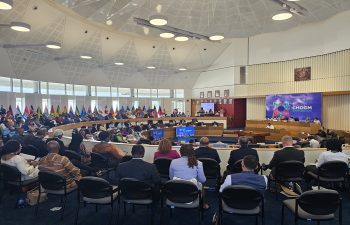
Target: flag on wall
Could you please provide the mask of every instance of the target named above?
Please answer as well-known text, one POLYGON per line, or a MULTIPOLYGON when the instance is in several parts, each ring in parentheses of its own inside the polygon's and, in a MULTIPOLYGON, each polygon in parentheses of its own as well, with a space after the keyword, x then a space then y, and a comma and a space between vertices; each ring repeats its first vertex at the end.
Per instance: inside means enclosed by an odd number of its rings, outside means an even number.
POLYGON ((162 111, 161 106, 159 106, 158 113, 159 117, 160 116, 162 115, 162 111))
POLYGON ((87 112, 88 115, 92 114, 91 108, 90 104, 87 112))
POLYGON ((22 117, 24 121, 25 119, 26 121, 27 117, 25 113, 23 115, 20 110, 19 105, 17 105, 17 109, 16 107, 18 114, 20 114, 22 117))
POLYGON ((146 115, 147 113, 145 105, 144 104, 143 111, 143 115, 146 115))
POLYGON ((65 105, 62 113, 62 116, 66 116, 67 114, 67 109, 65 105))
POLYGON ((74 117, 75 115, 73 111, 72 106, 70 106, 70 112, 69 110, 70 115, 74 117))
POLYGON ((79 110, 77 105, 76 104, 75 114, 76 116, 80 116, 79 110))
POLYGON ((85 109, 84 104, 81 111, 81 117, 83 117, 87 114, 85 109))
POLYGON ((122 105, 121 111, 124 112, 124 107, 122 105))
POLYGON ((25 106, 25 111, 24 112, 26 115, 26 117, 29 117, 29 113, 28 108, 29 107, 25 106))
POLYGON ((94 112, 93 113, 97 115, 98 113, 97 106, 95 104, 94 112))
POLYGON ((50 115, 49 114, 48 110, 47 105, 45 105, 44 114, 46 116, 50 115))
POLYGON ((128 105, 126 109, 128 112, 130 109, 128 105))
POLYGON ((104 114, 106 114, 107 116, 108 112, 108 108, 106 104, 105 107, 104 114))
POLYGON ((110 108, 109 114, 110 114, 114 116, 114 111, 112 105, 110 108))
POLYGON ((12 120, 14 117, 11 105, 9 105, 9 111, 12 116, 12 120))
POLYGON ((36 114, 38 119, 40 120, 41 115, 42 117, 42 112, 40 106, 41 105, 38 105, 37 112, 36 114))
POLYGON ((50 112, 50 116, 54 116, 55 114, 53 105, 52 104, 50 112))
POLYGON ((133 113, 135 113, 135 109, 133 104, 131 111, 133 113))
POLYGON ((29 113, 31 117, 35 117, 34 116, 35 112, 34 114, 34 109, 32 105, 31 104, 30 112, 29 113))
POLYGON ((56 115, 54 116, 59 117, 63 114, 62 113, 60 109, 59 104, 56 111, 56 115))

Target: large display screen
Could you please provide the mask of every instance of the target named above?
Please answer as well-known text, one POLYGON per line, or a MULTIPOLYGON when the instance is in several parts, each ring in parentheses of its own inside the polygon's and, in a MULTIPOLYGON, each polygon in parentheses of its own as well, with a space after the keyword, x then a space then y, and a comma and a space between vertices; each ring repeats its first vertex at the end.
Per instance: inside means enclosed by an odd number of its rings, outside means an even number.
POLYGON ((156 141, 160 140, 164 138, 164 129, 157 129, 155 130, 151 130, 151 133, 150 134, 154 139, 156 141))
POLYGON ((201 103, 201 109, 202 107, 205 112, 209 112, 210 108, 214 113, 214 103, 201 103))
POLYGON ((300 94, 294 94, 272 95, 266 95, 266 114, 269 118, 274 117, 278 117, 283 116, 288 117, 299 118, 300 121, 305 120, 308 116, 312 121, 316 116, 321 122, 322 114, 322 93, 304 93, 300 94))
POLYGON ((176 127, 176 136, 179 137, 187 137, 194 136, 194 127, 176 127))

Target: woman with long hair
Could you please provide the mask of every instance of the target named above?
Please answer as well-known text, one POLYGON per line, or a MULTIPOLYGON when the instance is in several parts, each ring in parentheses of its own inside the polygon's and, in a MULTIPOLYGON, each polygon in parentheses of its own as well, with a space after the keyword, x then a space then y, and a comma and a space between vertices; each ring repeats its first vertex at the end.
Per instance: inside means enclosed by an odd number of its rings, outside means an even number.
POLYGON ((2 149, 0 153, 4 156, 1 157, 1 163, 4 164, 16 167, 21 173, 21 180, 23 181, 32 179, 37 177, 39 172, 38 166, 37 168, 38 163, 33 160, 27 160, 23 158, 23 157, 18 154, 21 152, 22 147, 19 141, 15 140, 9 140, 2 149))
MULTIPOLYGON (((202 187, 202 183, 206 181, 206 178, 203 170, 203 166, 202 162, 198 161, 194 155, 195 153, 193 146, 186 144, 187 145, 182 145, 180 149, 181 158, 172 160, 169 171, 169 175, 170 179, 180 179, 192 181, 196 182, 199 190, 202 190, 203 202, 205 202, 204 197, 205 193, 203 188, 202 187)), ((204 203, 203 207, 205 210, 209 209, 209 205, 204 203)))
POLYGON ((154 160, 161 157, 175 159, 180 158, 180 156, 176 150, 172 150, 172 145, 170 140, 168 139, 164 139, 160 141, 159 144, 157 152, 154 153, 154 160))
POLYGON ((72 134, 72 138, 71 142, 68 147, 68 150, 71 150, 77 152, 81 157, 82 162, 85 164, 90 163, 91 161, 91 159, 90 152, 87 151, 85 146, 83 143, 83 136, 79 133, 74 133, 76 134, 72 134))

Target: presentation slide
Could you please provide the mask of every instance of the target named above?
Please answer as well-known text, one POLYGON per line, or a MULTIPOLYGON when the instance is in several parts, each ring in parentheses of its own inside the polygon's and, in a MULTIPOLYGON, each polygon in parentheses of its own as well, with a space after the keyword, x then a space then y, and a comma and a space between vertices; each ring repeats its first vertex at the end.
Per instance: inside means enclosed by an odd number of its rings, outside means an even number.
POLYGON ((214 103, 201 103, 201 106, 205 112, 209 112, 210 108, 214 113, 214 103))
POLYGON ((187 137, 194 136, 194 127, 176 127, 176 136, 179 137, 187 137))
POLYGON ((150 134, 154 139, 156 141, 160 140, 164 138, 164 129, 157 129, 155 130, 151 130, 151 133, 150 134))

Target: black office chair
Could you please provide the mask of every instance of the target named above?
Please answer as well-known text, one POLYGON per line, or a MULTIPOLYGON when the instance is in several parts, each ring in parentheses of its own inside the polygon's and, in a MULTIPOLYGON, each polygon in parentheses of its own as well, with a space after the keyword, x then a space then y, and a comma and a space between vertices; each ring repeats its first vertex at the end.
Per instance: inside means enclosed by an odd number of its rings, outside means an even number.
POLYGON ((215 160, 210 158, 199 158, 197 159, 203 163, 203 168, 206 179, 216 179, 216 185, 215 189, 218 193, 218 191, 220 187, 220 180, 221 178, 220 167, 219 163, 215 160))
POLYGON ((153 120, 148 120, 147 123, 149 124, 153 124, 153 120))
POLYGON ((248 147, 251 148, 260 148, 260 145, 258 144, 249 144, 248 147))
POLYGON ((91 157, 91 167, 96 168, 100 170, 106 170, 107 172, 107 179, 109 179, 109 172, 114 170, 116 173, 117 167, 109 167, 108 162, 108 161, 104 156, 100 154, 95 152, 92 152, 90 153, 91 157))
MULTIPOLYGON (((305 167, 303 163, 299 161, 291 160, 290 161, 286 161, 279 164, 275 167, 275 174, 273 178, 270 176, 268 177, 269 183, 273 180, 275 181, 275 185, 276 199, 278 199, 277 186, 277 181, 284 182, 293 182, 294 186, 294 190, 295 188, 295 182, 299 182, 304 181, 304 173, 305 167)), ((270 184, 269 186, 269 191, 270 189, 270 184)), ((307 189, 307 184, 306 187, 307 189)))
POLYGON ((162 158, 157 158, 154 162, 154 163, 156 166, 159 174, 161 178, 165 178, 170 179, 169 176, 169 171, 170 165, 172 161, 172 159, 168 158, 164 158, 160 157, 162 158))
MULTIPOLYGON (((39 174, 39 187, 40 187, 44 188, 46 193, 48 194, 61 196, 61 203, 62 201, 62 196, 63 198, 63 205, 60 220, 64 220, 63 219, 67 196, 77 190, 77 187, 67 188, 66 184, 66 180, 62 175, 52 171, 40 171, 39 174)), ((39 192, 38 196, 37 205, 35 211, 35 215, 36 217, 38 211, 40 199, 41 192, 41 188, 38 188, 39 192)))
POLYGON ((120 122, 115 122, 114 125, 116 128, 118 126, 120 122))
POLYGON ((156 124, 152 124, 152 128, 155 129, 157 129, 157 125, 156 124))
POLYGON ((132 158, 133 160, 133 156, 131 155, 126 155, 124 156, 123 156, 120 163, 122 163, 130 161, 132 158))
POLYGON ((70 150, 65 150, 65 155, 69 160, 73 160, 73 159, 78 161, 81 162, 81 157, 77 152, 70 150))
POLYGON ((163 120, 158 120, 158 124, 163 124, 163 120))
MULTIPOLYGON (((342 182, 344 187, 345 187, 345 177, 347 176, 348 172, 348 164, 342 161, 329 161, 331 162, 326 162, 322 164, 322 165, 318 167, 318 172, 319 173, 315 174, 309 171, 308 174, 312 176, 314 179, 318 181, 330 183, 332 186, 334 182, 342 182)), ((320 182, 318 182, 318 189, 320 189, 320 182)))
POLYGON ((170 123, 165 123, 165 127, 170 127, 170 123))
POLYGON ((345 136, 339 136, 339 141, 342 143, 340 144, 345 144, 345 136))
MULTIPOLYGON (((149 184, 139 180, 132 178, 123 178, 120 182, 118 188, 119 202, 118 200, 119 206, 120 209, 120 201, 122 196, 123 198, 122 200, 124 204, 124 215, 126 215, 126 204, 132 204, 133 206, 133 212, 135 211, 134 209, 134 205, 144 205, 151 206, 152 208, 152 213, 151 224, 154 225, 155 203, 156 203, 154 198, 153 191, 153 187, 149 184)), ((118 224, 119 222, 119 218, 117 223, 118 224)))
POLYGON ((183 180, 168 180, 164 185, 162 189, 161 206, 161 224, 163 224, 163 216, 164 206, 168 206, 170 209, 170 218, 172 215, 172 208, 189 209, 198 209, 199 213, 199 225, 203 219, 203 203, 202 196, 201 192, 195 184, 189 181, 183 180), (164 205, 163 201, 164 196, 166 200, 164 205))
POLYGON ((219 214, 220 212, 220 225, 223 220, 223 213, 248 216, 255 216, 256 220, 256 225, 258 224, 258 216, 262 217, 262 224, 265 225, 264 202, 264 198, 262 194, 256 189, 252 187, 243 185, 232 185, 225 187, 220 195, 219 214), (259 205, 261 202, 261 210, 259 205))
POLYGON ((283 225, 284 221, 284 208, 286 207, 294 214, 295 220, 295 224, 298 224, 298 220, 317 221, 319 225, 321 221, 336 220, 334 214, 339 207, 339 224, 342 225, 342 200, 339 195, 337 191, 331 190, 311 190, 303 193, 295 199, 289 199, 283 201, 282 210, 282 225, 283 225))
POLYGON ((36 157, 42 157, 44 156, 41 152, 40 154, 40 150, 34 146, 33 145, 29 145, 27 146, 28 152, 28 154, 33 155, 36 157))
POLYGON ((202 122, 198 122, 197 125, 198 126, 202 126, 202 122))
POLYGON ((142 128, 142 130, 147 130, 148 126, 149 125, 143 125, 142 128))
POLYGON ((151 143, 152 142, 148 139, 140 139, 138 142, 138 144, 146 144, 150 145, 151 143))
POLYGON ((0 164, 0 167, 2 171, 3 176, 2 181, 3 179, 3 189, 1 193, 0 199, 0 203, 1 203, 4 192, 7 185, 8 184, 18 187, 18 195, 16 201, 15 208, 19 207, 18 206, 18 201, 19 201, 22 190, 22 187, 28 186, 28 190, 30 186, 30 185, 39 181, 37 177, 29 180, 23 181, 21 181, 21 173, 16 167, 10 166, 6 164, 0 164))
MULTIPOLYGON (((232 172, 230 173, 241 173, 243 171, 242 168, 242 164, 241 164, 243 160, 243 159, 236 161, 232 167, 227 166, 229 167, 226 168, 232 172)), ((256 174, 260 173, 258 172, 261 171, 261 176, 262 174, 262 172, 261 167, 259 162, 258 164, 258 168, 255 170, 254 171, 255 175, 256 174)))
POLYGON ((169 120, 169 123, 174 123, 174 120, 169 120))
POLYGON ((310 144, 308 141, 307 143, 303 143, 301 144, 301 148, 311 148, 310 144))
MULTIPOLYGON (((98 205, 110 205, 111 209, 109 223, 110 225, 112 221, 113 209, 113 204, 115 200, 117 200, 118 196, 117 187, 112 186, 105 180, 101 178, 95 177, 83 177, 78 183, 78 190, 83 196, 83 201, 85 206, 87 203, 91 204, 95 204, 96 212, 98 212, 98 205)), ((80 204, 80 195, 78 192, 78 200, 77 204, 75 221, 75 225, 77 224, 79 212, 80 204)))

